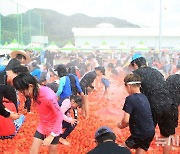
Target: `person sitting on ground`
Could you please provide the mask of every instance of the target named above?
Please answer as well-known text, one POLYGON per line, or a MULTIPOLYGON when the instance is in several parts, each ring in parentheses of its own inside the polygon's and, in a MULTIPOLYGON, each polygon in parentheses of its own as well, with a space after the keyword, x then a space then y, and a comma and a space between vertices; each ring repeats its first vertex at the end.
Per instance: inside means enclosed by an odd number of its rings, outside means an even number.
POLYGON ((88 154, 129 154, 131 153, 127 148, 120 146, 119 145, 115 143, 116 137, 113 131, 108 127, 101 127, 96 131, 95 135, 95 139, 97 146, 95 148, 88 152, 88 154))
POLYGON ((128 74, 124 79, 125 86, 127 91, 129 94, 128 98, 127 96, 125 102, 123 109, 124 111, 124 116, 122 120, 117 126, 121 129, 127 128, 125 127, 129 126, 131 135, 125 142, 125 144, 128 148, 132 149, 136 149, 136 154, 142 154, 146 151, 147 151, 153 138, 155 134, 155 129, 151 110, 149 102, 146 96, 140 92, 141 82, 141 80, 139 76, 135 74, 128 74))
POLYGON ((28 71, 27 67, 23 66, 18 66, 20 67, 15 67, 11 70, 5 71, 0 72, 0 115, 1 115, 6 118, 8 118, 8 117, 14 120, 19 118, 19 116, 18 114, 14 112, 10 112, 6 110, 3 104, 3 98, 5 98, 14 103, 15 106, 17 111, 18 111, 17 98, 16 92, 13 86, 13 79, 19 74, 23 73, 27 73, 28 71))
POLYGON ((66 99, 62 102, 61 109, 64 115, 64 119, 62 125, 63 128, 66 128, 64 132, 59 136, 61 136, 59 140, 59 142, 65 145, 70 145, 70 144, 66 139, 75 128, 77 126, 78 118, 78 114, 77 110, 78 106, 80 109, 82 106, 82 100, 81 96, 71 96, 70 99, 66 99), (71 108, 74 112, 74 120, 70 115, 70 114, 71 108))
MULTIPOLYGON (((0 116, 0 139, 11 139, 17 135, 17 133, 22 125, 24 121, 25 118, 24 115, 20 115, 20 116, 17 120, 13 120, 9 118, 6 118, 2 116, 0 116)), ((10 111, 15 113, 16 112, 16 108, 14 104, 10 101, 6 99, 3 100, 3 105, 5 106, 7 110, 11 110, 10 111)))

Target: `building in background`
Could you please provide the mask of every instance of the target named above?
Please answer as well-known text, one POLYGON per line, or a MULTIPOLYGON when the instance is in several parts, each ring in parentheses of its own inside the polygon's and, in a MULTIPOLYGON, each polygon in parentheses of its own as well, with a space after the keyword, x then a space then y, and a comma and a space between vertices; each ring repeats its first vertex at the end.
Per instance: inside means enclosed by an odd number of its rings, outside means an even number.
MULTIPOLYGON (((135 48, 140 42, 144 42, 145 43, 147 47, 156 49, 159 45, 159 30, 154 28, 118 28, 114 27, 114 25, 106 23, 102 23, 104 24, 100 24, 93 28, 73 28, 72 30, 74 34, 75 40, 75 44, 78 48, 79 47, 83 46, 87 41, 92 47, 97 48, 103 43, 101 42, 106 42, 111 48, 115 48, 118 47, 121 42, 124 42, 127 46, 131 48, 135 48)), ((176 46, 180 43, 180 29, 163 29, 162 32, 162 48, 172 48, 176 46)))

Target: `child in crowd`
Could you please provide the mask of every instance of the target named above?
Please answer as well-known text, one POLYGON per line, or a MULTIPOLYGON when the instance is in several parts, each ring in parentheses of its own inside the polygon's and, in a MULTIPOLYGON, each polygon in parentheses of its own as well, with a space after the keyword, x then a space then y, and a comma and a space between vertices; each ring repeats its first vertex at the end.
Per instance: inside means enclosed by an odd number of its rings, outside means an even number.
POLYGON ((62 102, 66 99, 70 97, 72 94, 70 79, 69 79, 67 70, 65 65, 61 64, 60 65, 59 64, 55 70, 55 72, 56 70, 60 79, 59 78, 59 83, 58 92, 57 90, 56 94, 59 99, 58 102, 59 106, 61 106, 62 102))
POLYGON ((58 152, 58 148, 59 136, 61 132, 62 128, 63 114, 58 104, 56 95, 50 88, 43 86, 38 85, 37 81, 32 75, 28 74, 21 74, 14 78, 13 83, 14 87, 25 96, 28 96, 32 98, 36 103, 38 112, 39 112, 40 118, 38 126, 34 136, 33 142, 30 150, 30 154, 38 154, 41 144, 46 145, 44 146, 49 146, 49 153, 52 154, 57 154, 58 152))
POLYGON ((82 100, 81 96, 71 96, 70 99, 66 99, 62 102, 61 109, 64 115, 64 119, 62 124, 63 128, 66 128, 63 134, 61 134, 61 138, 60 138, 59 142, 65 145, 70 145, 70 144, 66 139, 74 129, 76 126, 78 121, 76 120, 78 119, 77 110, 78 106, 80 109, 82 106, 82 100), (71 108, 74 112, 74 119, 70 116, 70 112, 71 108))
POLYGON ((141 80, 139 76, 135 74, 128 74, 124 79, 125 84, 127 91, 129 94, 128 98, 127 96, 125 102, 123 109, 125 112, 124 111, 124 116, 122 120, 118 125, 119 128, 122 129, 128 126, 129 126, 131 134, 131 136, 125 141, 125 145, 129 148, 132 149, 136 149, 136 153, 138 154, 142 154, 146 151, 147 151, 153 138, 155 134, 155 129, 153 121, 153 119, 149 102, 146 96, 140 92, 141 82, 141 80))
POLYGON ((105 68, 101 66, 98 67, 97 68, 96 66, 95 71, 98 77, 100 77, 101 81, 105 88, 104 95, 103 96, 108 99, 109 99, 108 95, 109 97, 108 93, 110 84, 109 81, 105 75, 105 68))

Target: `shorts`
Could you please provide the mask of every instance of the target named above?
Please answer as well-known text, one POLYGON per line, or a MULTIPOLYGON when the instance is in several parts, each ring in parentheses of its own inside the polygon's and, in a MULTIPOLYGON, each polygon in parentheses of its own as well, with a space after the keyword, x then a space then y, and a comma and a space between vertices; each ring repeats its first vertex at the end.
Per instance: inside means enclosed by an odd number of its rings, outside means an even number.
POLYGON ((136 149, 140 148, 146 151, 148 150, 153 139, 155 134, 155 132, 153 132, 151 136, 148 138, 139 137, 132 135, 125 141, 126 146, 131 149, 136 149))
POLYGON ((105 89, 109 88, 110 84, 109 80, 104 78, 102 78, 101 81, 105 87, 105 89))
POLYGON ((178 125, 178 106, 173 104, 171 105, 167 105, 165 109, 164 109, 162 114, 160 117, 156 116, 156 118, 154 118, 155 127, 158 124, 160 130, 160 134, 165 137, 168 137, 175 134, 175 130, 178 125))
MULTIPOLYGON (((41 132, 36 131, 34 137, 39 139, 44 140, 46 137, 47 136, 40 133, 41 132)), ((53 145, 55 145, 59 143, 60 134, 59 136, 55 137, 51 143, 53 145)))

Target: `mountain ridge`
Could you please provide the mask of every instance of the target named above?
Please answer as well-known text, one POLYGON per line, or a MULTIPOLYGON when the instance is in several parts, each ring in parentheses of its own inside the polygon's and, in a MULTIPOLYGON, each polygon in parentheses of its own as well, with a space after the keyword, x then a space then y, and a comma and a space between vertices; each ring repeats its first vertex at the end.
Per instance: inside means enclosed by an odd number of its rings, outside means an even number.
POLYGON ((53 41, 57 44, 57 45, 62 46, 68 42, 70 40, 73 44, 74 42, 74 38, 72 30, 73 27, 80 28, 80 27, 89 28, 94 27, 99 24, 104 23, 109 23, 113 25, 118 28, 127 27, 135 28, 139 28, 141 26, 136 25, 125 20, 120 19, 113 17, 91 17, 87 15, 80 13, 73 14, 68 16, 53 10, 45 9, 41 9, 35 8, 37 9, 28 10, 27 12, 17 15, 13 14, 5 16, 1 16, 2 22, 1 21, 2 27, 2 43, 6 42, 10 43, 14 38, 27 45, 30 41, 30 35, 35 36, 39 35, 43 35, 48 36, 49 42, 49 43, 53 41), (17 35, 19 30, 20 34, 18 39, 17 35))

